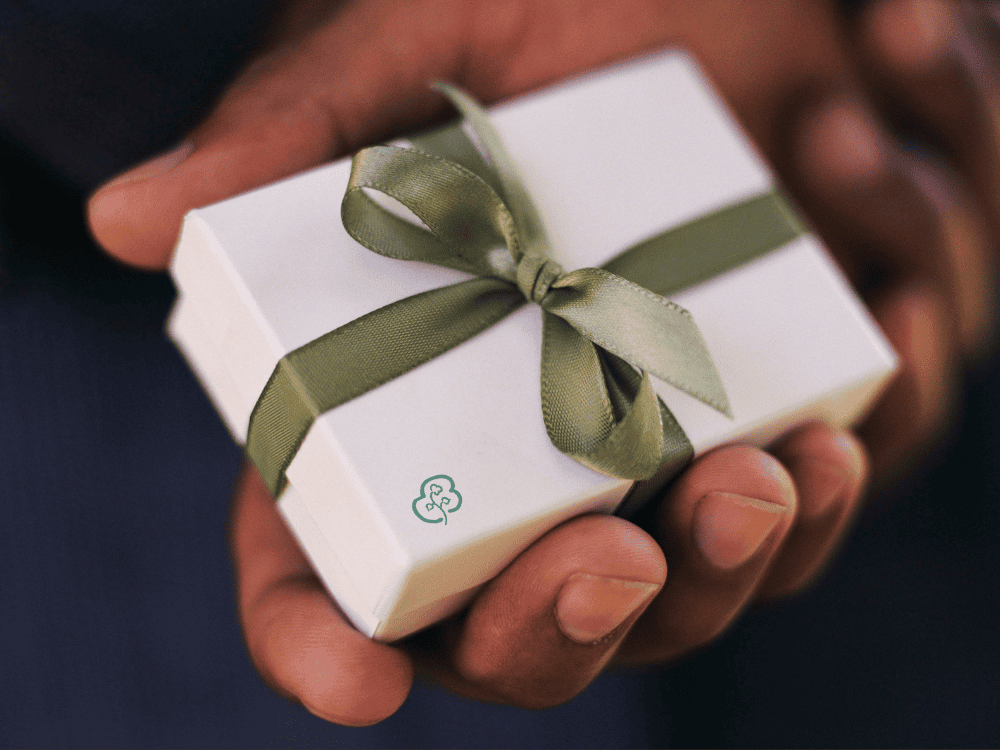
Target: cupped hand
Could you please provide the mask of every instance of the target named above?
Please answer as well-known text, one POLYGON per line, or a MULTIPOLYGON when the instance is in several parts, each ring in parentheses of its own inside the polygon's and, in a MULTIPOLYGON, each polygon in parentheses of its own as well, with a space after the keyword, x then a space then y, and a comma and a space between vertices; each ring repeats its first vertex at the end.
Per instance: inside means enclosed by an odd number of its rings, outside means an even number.
POLYGON ((485 587, 464 614, 394 645, 373 642, 353 629, 332 602, 275 510, 275 503, 252 466, 245 469, 237 489, 232 531, 240 615, 250 652, 261 674, 278 690, 327 720, 350 725, 372 724, 392 714, 407 696, 415 669, 421 669, 461 695, 538 709, 562 703, 584 689, 614 655, 633 661, 652 661, 674 656, 701 645, 723 630, 753 596, 788 594, 814 574, 840 536, 858 502, 865 471, 864 451, 852 437, 817 423, 798 429, 769 454, 746 446, 723 447, 696 460, 667 495, 649 533, 624 520, 606 516, 584 516, 559 525, 531 546, 485 587))
POLYGON ((865 447, 850 435, 816 423, 797 430, 767 452, 740 446, 722 448, 696 460, 666 495, 648 532, 614 517, 582 517, 552 529, 483 589, 466 613, 398 645, 375 644, 348 626, 312 574, 252 467, 244 470, 234 505, 233 544, 241 615, 251 655, 266 680, 322 717, 345 724, 368 724, 390 715, 405 698, 416 666, 467 696, 538 707, 565 701, 589 683, 610 659, 653 660, 677 655, 713 639, 753 598, 790 594, 816 574, 841 537, 863 490, 866 448, 880 474, 897 467, 940 429, 949 412, 961 361, 983 347, 992 329, 993 246, 1000 222, 1000 160, 994 79, 996 21, 982 8, 933 0, 880 0, 852 18, 841 17, 833 0, 680 3, 626 0, 614 3, 441 0, 327 3, 301 0, 292 4, 269 49, 237 78, 211 115, 181 145, 106 184, 89 200, 88 215, 94 236, 112 254, 139 267, 166 267, 184 212, 281 178, 445 115, 447 107, 425 85, 432 79, 453 80, 487 104, 554 82, 571 74, 676 43, 693 52, 870 303, 903 360, 900 375, 860 431, 865 447), (904 126, 924 140, 921 149, 903 148, 896 134, 904 126))

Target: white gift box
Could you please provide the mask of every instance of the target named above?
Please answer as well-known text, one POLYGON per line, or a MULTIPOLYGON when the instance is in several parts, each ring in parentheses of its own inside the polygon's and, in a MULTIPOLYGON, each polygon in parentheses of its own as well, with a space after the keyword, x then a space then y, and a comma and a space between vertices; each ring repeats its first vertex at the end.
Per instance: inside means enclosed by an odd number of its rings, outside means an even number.
MULTIPOLYGON (((454 613, 531 542, 558 523, 585 512, 614 512, 632 485, 584 467, 552 447, 543 425, 539 393, 541 312, 529 304, 478 336, 317 419, 289 468, 278 506, 336 602, 359 630, 379 640, 394 640, 454 613), (416 501, 438 484, 452 503, 435 508, 416 501)), ((772 189, 774 179, 690 59, 680 52, 669 52, 578 79, 491 110, 490 118, 529 188, 549 231, 553 258, 567 269, 599 265, 651 235, 772 189)), ((188 214, 171 270, 180 293, 168 327, 238 442, 244 443, 251 410, 279 359, 326 332, 396 300, 468 277, 454 270, 382 257, 352 241, 341 224, 339 208, 350 175, 348 159, 188 214)), ((842 426, 855 421, 888 380, 896 365, 894 354, 815 236, 805 235, 758 259, 671 297, 694 316, 728 392, 733 420, 659 380, 653 383, 699 453, 733 440, 765 445, 794 425, 814 417, 842 426)))

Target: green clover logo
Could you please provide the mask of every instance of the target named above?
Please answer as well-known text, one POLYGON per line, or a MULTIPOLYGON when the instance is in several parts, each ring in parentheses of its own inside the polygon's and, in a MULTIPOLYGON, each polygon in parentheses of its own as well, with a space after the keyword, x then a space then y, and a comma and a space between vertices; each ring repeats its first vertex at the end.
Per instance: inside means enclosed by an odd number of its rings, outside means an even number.
POLYGON ((427 523, 448 523, 448 514, 457 511, 462 505, 462 495, 456 490, 454 481, 447 475, 436 475, 425 480, 422 484, 420 494, 413 502, 412 509, 419 519, 427 523))

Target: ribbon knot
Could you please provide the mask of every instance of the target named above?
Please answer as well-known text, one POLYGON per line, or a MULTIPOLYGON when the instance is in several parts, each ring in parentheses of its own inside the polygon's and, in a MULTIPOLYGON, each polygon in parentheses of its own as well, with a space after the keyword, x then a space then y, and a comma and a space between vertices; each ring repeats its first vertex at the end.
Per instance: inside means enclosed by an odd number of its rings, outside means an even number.
POLYGON ((553 284, 563 273, 562 267, 553 260, 536 255, 525 254, 521 259, 517 267, 516 278, 517 286, 527 300, 540 305, 553 284))
POLYGON ((463 115, 476 143, 456 127, 413 140, 416 149, 376 146, 357 153, 341 210, 345 230, 362 245, 386 257, 432 263, 469 273, 473 278, 406 298, 362 316, 289 353, 279 362, 251 413, 246 450, 276 497, 284 486, 284 474, 315 418, 419 366, 494 325, 530 300, 542 307, 541 408, 548 437, 560 451, 604 474, 660 484, 676 474, 694 456, 690 441, 652 387, 650 373, 731 417, 728 399, 706 345, 689 313, 660 295, 707 278, 783 245, 804 231, 778 193, 766 193, 671 230, 622 252, 603 268, 584 268, 565 273, 545 252, 549 245, 540 219, 516 169, 482 109, 464 93, 444 84, 437 85, 463 115), (419 218, 423 227, 385 208, 365 192, 378 191, 398 201, 419 218))

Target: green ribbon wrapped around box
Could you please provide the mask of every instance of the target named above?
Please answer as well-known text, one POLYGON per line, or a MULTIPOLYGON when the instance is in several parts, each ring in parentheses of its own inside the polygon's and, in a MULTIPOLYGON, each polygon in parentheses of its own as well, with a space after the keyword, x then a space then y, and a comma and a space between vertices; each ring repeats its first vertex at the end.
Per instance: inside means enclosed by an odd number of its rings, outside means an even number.
POLYGON ((358 243, 386 257, 432 263, 472 274, 472 279, 396 301, 330 332, 289 353, 279 362, 251 413, 246 449, 275 497, 284 486, 284 473, 317 416, 417 367, 492 326, 527 302, 537 303, 543 311, 541 406, 548 437, 559 450, 599 472, 628 479, 666 481, 689 463, 694 451, 682 429, 653 390, 650 373, 729 416, 729 401, 706 346, 690 314, 664 297, 782 246, 806 231, 780 194, 772 192, 732 205, 656 236, 619 254, 603 267, 565 272, 549 258, 543 225, 514 166, 483 111, 471 98, 447 84, 436 84, 462 114, 475 142, 457 125, 413 140, 416 149, 379 146, 362 150, 354 157, 349 185, 342 204, 343 226, 358 243), (425 226, 403 219, 371 198, 365 190, 381 192, 408 208, 425 226))

